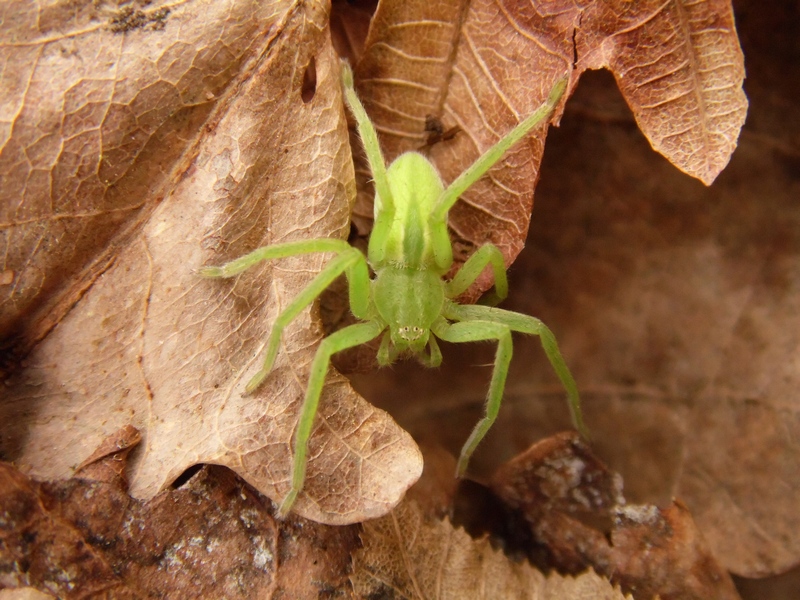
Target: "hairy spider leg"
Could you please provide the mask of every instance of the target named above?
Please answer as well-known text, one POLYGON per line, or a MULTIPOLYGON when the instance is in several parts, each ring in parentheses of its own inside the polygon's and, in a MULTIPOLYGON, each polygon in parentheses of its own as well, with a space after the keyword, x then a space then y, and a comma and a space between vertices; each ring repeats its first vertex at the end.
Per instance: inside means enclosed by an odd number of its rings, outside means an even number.
POLYGON ((494 289, 499 301, 505 299, 508 294, 508 286, 506 270, 503 255, 494 244, 488 243, 482 246, 469 257, 456 274, 454 278, 446 284, 446 294, 448 298, 452 299, 465 292, 484 270, 487 265, 491 264, 495 281, 494 289))
POLYGON ((219 267, 205 267, 199 270, 200 275, 207 277, 231 277, 249 268, 262 261, 318 252, 334 252, 338 254, 295 298, 276 318, 270 334, 261 369, 251 379, 246 386, 245 394, 252 393, 263 381, 272 369, 278 351, 283 330, 292 321, 308 306, 341 274, 345 273, 348 280, 351 309, 356 317, 363 320, 369 320, 370 283, 368 267, 364 255, 343 240, 329 239, 316 239, 272 245, 260 248, 246 255, 219 267))
MULTIPOLYGON (((461 451, 456 470, 456 477, 461 478, 465 473, 472 454, 496 420, 502 400, 506 380, 513 351, 511 331, 507 325, 495 322, 474 320, 457 322, 450 325, 445 319, 440 319, 433 325, 433 331, 436 336, 445 341, 456 343, 482 341, 496 339, 498 343, 492 375, 487 398, 485 415, 476 425, 461 451)), ((449 314, 444 316, 452 318, 449 314)))
POLYGON ((453 261, 452 247, 447 229, 447 214, 435 222, 429 218, 434 203, 444 189, 439 173, 426 157, 416 152, 406 152, 395 159, 387 169, 378 141, 376 131, 354 89, 352 71, 347 63, 343 63, 342 77, 345 99, 355 119, 375 183, 374 221, 367 254, 371 267, 376 270, 386 267, 411 268, 421 270, 432 270, 441 276, 450 269, 453 261))
POLYGON ((447 319, 464 323, 475 322, 490 322, 507 326, 511 331, 538 336, 544 351, 553 369, 567 392, 569 409, 573 425, 584 439, 589 440, 590 436, 583 419, 580 403, 580 399, 576 383, 560 351, 555 337, 551 330, 540 320, 532 316, 493 307, 477 305, 459 305, 453 302, 448 302, 443 313, 447 319))
POLYGON ((286 516, 304 485, 307 462, 308 442, 318 407, 331 356, 336 353, 368 342, 379 336, 386 326, 383 322, 375 320, 370 322, 351 325, 330 335, 321 342, 311 366, 309 381, 295 434, 295 439, 291 488, 279 507, 279 516, 286 516))
POLYGON ((446 221, 448 211, 462 195, 502 158, 505 153, 551 113, 559 101, 565 90, 568 80, 565 76, 556 82, 547 99, 539 108, 521 122, 510 132, 483 154, 445 189, 436 202, 435 207, 430 216, 432 222, 446 221))
POLYGON ((373 178, 377 195, 381 198, 383 211, 394 213, 394 204, 388 181, 386 164, 375 129, 354 89, 354 82, 352 69, 346 61, 342 61, 342 73, 341 77, 346 101, 356 120, 357 128, 363 144, 373 178))
POLYGON ((434 336, 430 336, 428 340, 429 354, 421 353, 416 357, 421 363, 424 366, 428 368, 436 368, 441 365, 443 358, 439 347, 434 336))

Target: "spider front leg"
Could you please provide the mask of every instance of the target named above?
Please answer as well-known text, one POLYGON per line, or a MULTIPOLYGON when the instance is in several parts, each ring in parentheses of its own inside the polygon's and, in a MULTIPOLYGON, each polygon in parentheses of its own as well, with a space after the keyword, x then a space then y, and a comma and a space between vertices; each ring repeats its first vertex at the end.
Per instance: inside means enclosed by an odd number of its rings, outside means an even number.
POLYGON ((308 443, 330 361, 331 356, 336 353, 368 342, 376 338, 387 325, 378 319, 370 322, 351 325, 330 335, 321 342, 311 366, 310 376, 295 435, 291 489, 282 502, 279 509, 279 516, 286 516, 303 487, 306 473, 308 443))
POLYGON ((568 78, 565 76, 556 81, 547 99, 541 106, 485 152, 447 187, 436 201, 436 205, 430 216, 431 221, 438 222, 445 220, 448 212, 459 198, 493 166, 497 163, 508 150, 512 146, 550 115, 560 100, 566 89, 568 78))
POLYGON ((205 277, 232 277, 262 261, 318 252, 335 252, 339 254, 316 276, 276 318, 271 331, 261 368, 245 387, 245 394, 252 393, 264 380, 272 369, 278 351, 283 330, 293 320, 308 306, 341 274, 345 273, 348 279, 351 310, 356 317, 366 321, 369 317, 369 275, 366 259, 360 251, 350 246, 344 240, 328 239, 317 239, 266 246, 219 267, 205 267, 199 270, 199 274, 205 277))
POLYGON ((470 457, 496 420, 502 400, 503 393, 513 351, 511 332, 510 328, 504 324, 484 321, 465 321, 449 324, 442 318, 434 324, 432 330, 436 336, 443 340, 456 343, 482 341, 496 339, 498 344, 492 376, 487 397, 485 416, 477 424, 462 448, 457 465, 456 477, 461 478, 466 471, 470 457))

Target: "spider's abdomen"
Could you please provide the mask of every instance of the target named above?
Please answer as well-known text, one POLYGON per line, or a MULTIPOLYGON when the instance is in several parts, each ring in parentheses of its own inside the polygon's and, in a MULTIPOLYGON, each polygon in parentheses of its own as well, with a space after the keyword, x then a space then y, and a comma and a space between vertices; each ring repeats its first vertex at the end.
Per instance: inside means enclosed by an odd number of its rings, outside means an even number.
POLYGON ((374 208, 375 222, 369 245, 369 260, 374 269, 388 264, 399 268, 422 269, 432 269, 440 276, 447 272, 452 264, 452 251, 447 229, 446 222, 432 223, 430 218, 434 205, 444 189, 439 173, 428 159, 416 152, 407 152, 398 157, 387 169, 388 184, 394 204, 394 211, 389 209, 377 194, 374 208))

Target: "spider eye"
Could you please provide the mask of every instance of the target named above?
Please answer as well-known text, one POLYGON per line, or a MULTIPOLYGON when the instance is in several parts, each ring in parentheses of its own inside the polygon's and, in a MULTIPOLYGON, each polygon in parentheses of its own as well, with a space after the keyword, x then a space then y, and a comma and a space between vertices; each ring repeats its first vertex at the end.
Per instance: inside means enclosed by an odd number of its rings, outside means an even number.
POLYGON ((415 342, 422 338, 425 333, 426 329, 419 326, 411 326, 405 325, 403 326, 397 326, 396 331, 398 336, 407 342, 415 342))

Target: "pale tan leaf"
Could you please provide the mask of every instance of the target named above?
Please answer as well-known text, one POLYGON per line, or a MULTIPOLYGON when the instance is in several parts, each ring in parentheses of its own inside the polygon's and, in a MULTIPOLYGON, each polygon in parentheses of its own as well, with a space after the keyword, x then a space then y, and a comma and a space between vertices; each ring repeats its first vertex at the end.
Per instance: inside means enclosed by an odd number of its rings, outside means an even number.
MULTIPOLYGON (((39 477, 65 477, 108 435, 130 423, 143 433, 144 444, 132 456, 131 493, 150 498, 192 464, 207 462, 229 466, 269 497, 280 501, 289 488, 293 435, 310 363, 321 335, 316 318, 306 313, 286 330, 276 369, 254 396, 243 396, 244 385, 257 368, 270 327, 276 315, 325 263, 326 256, 287 260, 253 269, 234 280, 202 280, 194 270, 205 264, 218 264, 268 243, 315 237, 341 237, 347 232, 353 179, 340 87, 340 64, 330 45, 326 2, 217 3, 175 6, 161 29, 127 27, 124 33, 102 26, 73 32, 83 39, 81 53, 104 43, 124 47, 127 52, 106 57, 120 78, 112 88, 123 89, 145 69, 139 59, 152 66, 155 82, 129 100, 149 118, 173 114, 170 102, 161 102, 157 89, 172 89, 165 81, 188 82, 183 103, 215 101, 202 121, 183 124, 185 139, 173 132, 169 148, 157 131, 138 143, 139 128, 123 128, 121 147, 142 163, 132 166, 118 158, 115 181, 129 203, 149 208, 125 222, 126 236, 84 223, 87 237, 103 238, 102 249, 113 261, 69 313, 27 359, 25 370, 14 379, 1 409, 4 451, 39 477), (234 78, 224 88, 209 90, 192 64, 207 52, 206 39, 221 39, 222 46, 207 58, 220 73, 232 69, 234 78), (246 49, 247 63, 228 62, 223 44, 230 35, 246 49), (146 158, 137 143, 152 151, 146 158)), ((342 377, 332 371, 312 436, 307 486, 296 506, 298 513, 324 522, 347 523, 383 514, 391 508, 419 475, 422 460, 412 440, 387 415, 361 400, 342 377)), ((87 144, 77 156, 88 164, 103 164, 113 152, 87 144)), ((60 61, 59 41, 39 40, 40 51, 52 61, 60 61)), ((20 210, 51 203, 45 187, 20 204, 20 210)), ((66 195, 67 211, 84 211, 80 200, 66 195)), ((65 247, 81 248, 81 240, 62 232, 65 247)), ((27 223, 18 212, 9 232, 25 229, 27 223)), ((113 114, 117 105, 107 99, 99 112, 113 114)), ((92 73, 77 72, 76 80, 91 79, 92 73)), ((125 211, 109 211, 124 220, 125 211)))
POLYGON ((360 598, 375 597, 422 600, 522 599, 539 600, 624 600, 625 596, 602 578, 590 571, 577 577, 563 577, 555 573, 545 576, 526 562, 512 562, 501 552, 492 548, 487 539, 473 540, 463 530, 454 528, 449 522, 426 517, 414 502, 405 501, 387 516, 363 524, 362 538, 363 548, 356 553, 351 578, 355 594, 360 598))
POLYGON ((0 589, 0 600, 49 600, 57 597, 42 592, 31 587, 23 587, 25 588, 0 589))
POLYGON ((140 225, 168 191, 174 166, 224 90, 249 54, 262 22, 273 20, 281 4, 233 0, 226 2, 199 1, 177 6, 164 2, 151 2, 141 10, 104 3, 12 2, 0 6, 0 63, 0 172, 3 201, 0 205, 0 270, 8 280, 0 288, 0 335, 22 337, 23 353, 46 334, 113 260, 123 246, 126 232, 140 225))

